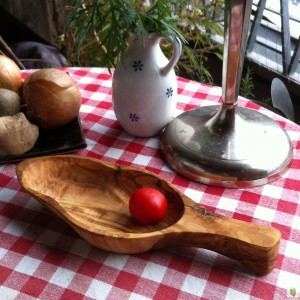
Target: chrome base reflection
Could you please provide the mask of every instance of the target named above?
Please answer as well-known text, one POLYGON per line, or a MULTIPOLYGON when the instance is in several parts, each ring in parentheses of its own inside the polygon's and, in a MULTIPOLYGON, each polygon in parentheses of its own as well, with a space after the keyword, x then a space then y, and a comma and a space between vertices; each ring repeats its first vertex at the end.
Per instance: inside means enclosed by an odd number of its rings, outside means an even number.
POLYGON ((161 144, 167 163, 177 172, 195 181, 210 185, 232 188, 246 188, 265 184, 278 178, 285 170, 292 158, 292 145, 289 137, 286 132, 276 121, 257 111, 245 108, 223 104, 223 105, 208 106, 188 111, 180 115, 167 126, 164 132, 161 144))

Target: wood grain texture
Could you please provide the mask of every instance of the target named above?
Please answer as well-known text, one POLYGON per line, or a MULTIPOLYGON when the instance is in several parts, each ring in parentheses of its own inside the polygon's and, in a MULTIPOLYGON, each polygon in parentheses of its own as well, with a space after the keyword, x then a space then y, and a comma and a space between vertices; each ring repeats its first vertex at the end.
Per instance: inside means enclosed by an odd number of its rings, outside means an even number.
POLYGON ((219 215, 200 206, 176 189, 169 183, 158 176, 149 172, 131 167, 123 167, 83 156, 69 155, 30 158, 17 165, 17 176, 21 185, 38 200, 67 222, 81 237, 97 247, 108 251, 131 254, 169 247, 198 247, 211 250, 236 260, 258 274, 267 274, 272 270, 276 262, 281 235, 279 231, 272 227, 259 225, 229 218, 219 215), (144 186, 156 188, 164 194, 168 202, 168 211, 164 220, 156 224, 147 226, 136 223, 129 214, 128 203, 131 193, 137 189, 144 186))
MULTIPOLYGON (((67 0, 41 0, 37 1, 33 0, 0 0, 0 5, 8 12, 19 21, 21 22, 29 28, 40 37, 49 43, 55 46, 55 39, 58 35, 63 34, 64 30, 64 23, 67 12, 65 6, 71 1, 67 0)), ((21 35, 20 37, 21 41, 22 39, 21 35)))

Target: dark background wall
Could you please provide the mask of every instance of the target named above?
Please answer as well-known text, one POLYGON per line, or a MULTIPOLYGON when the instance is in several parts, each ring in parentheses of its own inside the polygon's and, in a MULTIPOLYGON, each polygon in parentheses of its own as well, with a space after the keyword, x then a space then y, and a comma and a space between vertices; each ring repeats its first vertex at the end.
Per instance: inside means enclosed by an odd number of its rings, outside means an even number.
POLYGON ((58 36, 63 33, 63 26, 66 13, 65 8, 69 1, 65 0, 38 0, 40 1, 32 0, 0 0, 1 13, 0 24, 1 36, 8 41, 13 41, 28 40, 28 38, 34 38, 46 41, 50 44, 54 45, 58 36), (23 27, 27 26, 27 30, 23 27))

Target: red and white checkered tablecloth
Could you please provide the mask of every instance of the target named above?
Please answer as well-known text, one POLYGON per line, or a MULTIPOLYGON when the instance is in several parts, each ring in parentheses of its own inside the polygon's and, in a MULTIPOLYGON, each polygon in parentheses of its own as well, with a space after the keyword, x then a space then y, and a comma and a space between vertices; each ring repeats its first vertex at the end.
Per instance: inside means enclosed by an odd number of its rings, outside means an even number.
MULTIPOLYGON (((246 189, 228 189, 208 186, 193 182, 174 173, 165 163, 159 151, 160 136, 149 138, 135 138, 124 132, 117 121, 112 109, 111 94, 112 77, 106 69, 94 68, 69 68, 67 70, 81 89, 83 101, 80 114, 84 134, 88 148, 79 151, 79 154, 122 164, 145 168, 161 176, 171 182, 193 200, 209 209, 230 217, 273 226, 279 229, 282 235, 278 259, 274 269, 269 275, 259 276, 249 272, 236 262, 211 251, 195 248, 174 248, 137 255, 123 255, 106 252, 92 246, 82 239, 65 223, 40 204, 22 189, 16 177, 15 163, 0 165, 0 299, 171 299, 294 299, 289 290, 294 287, 300 298, 300 127, 293 123, 243 98, 239 100, 239 105, 258 110, 279 122, 287 131, 293 143, 294 153, 292 162, 286 173, 276 181, 263 186, 246 189)), ((201 106, 221 103, 221 88, 209 86, 178 77, 178 102, 176 114, 201 106)))

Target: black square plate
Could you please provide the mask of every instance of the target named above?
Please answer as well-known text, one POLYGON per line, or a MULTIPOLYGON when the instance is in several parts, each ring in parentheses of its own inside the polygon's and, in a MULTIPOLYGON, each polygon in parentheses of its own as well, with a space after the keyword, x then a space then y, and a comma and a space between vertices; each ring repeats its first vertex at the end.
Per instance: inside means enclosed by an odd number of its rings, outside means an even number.
POLYGON ((7 156, 0 156, 0 164, 5 163, 23 160, 23 159, 41 156, 49 155, 58 154, 75 151, 81 149, 85 148, 87 145, 83 135, 79 116, 69 123, 56 129, 48 130, 40 128, 39 136, 33 148, 29 151, 21 155, 7 156))

